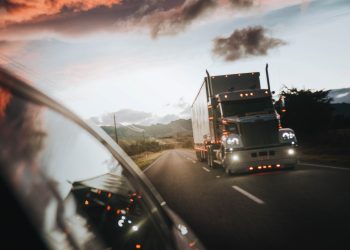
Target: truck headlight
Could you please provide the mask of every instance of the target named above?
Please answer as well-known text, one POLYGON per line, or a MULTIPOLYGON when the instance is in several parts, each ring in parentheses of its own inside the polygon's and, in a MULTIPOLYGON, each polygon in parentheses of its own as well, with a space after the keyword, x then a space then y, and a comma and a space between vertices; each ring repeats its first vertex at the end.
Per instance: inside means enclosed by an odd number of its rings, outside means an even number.
POLYGON ((284 132, 282 133, 282 137, 285 141, 286 140, 294 139, 295 138, 295 134, 292 132, 284 132))
POLYGON ((228 138, 227 141, 228 146, 229 145, 233 144, 234 145, 239 145, 240 143, 239 144, 239 139, 237 138, 228 138))
POLYGON ((283 143, 287 143, 296 144, 297 141, 296 136, 293 130, 288 128, 282 128, 284 129, 280 129, 279 132, 280 142, 283 143))
POLYGON ((288 155, 294 155, 295 154, 295 150, 293 149, 288 149, 288 152, 287 150, 288 155))
POLYGON ((239 156, 235 154, 232 156, 232 160, 235 161, 239 161, 239 156))
POLYGON ((225 141, 227 145, 228 148, 235 148, 242 147, 242 145, 241 140, 239 135, 235 134, 232 134, 228 135, 228 136, 225 141))

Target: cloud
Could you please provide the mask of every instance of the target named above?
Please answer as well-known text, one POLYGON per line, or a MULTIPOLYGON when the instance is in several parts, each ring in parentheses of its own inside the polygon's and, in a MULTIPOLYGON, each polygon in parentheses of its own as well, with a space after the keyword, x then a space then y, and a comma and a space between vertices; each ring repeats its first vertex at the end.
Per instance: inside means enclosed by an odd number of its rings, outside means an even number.
POLYGON ((92 9, 103 6, 109 8, 116 4, 120 4, 120 0, 59 0, 39 1, 17 0, 3 0, 0 4, 0 9, 2 9, 4 13, 0 19, 0 22, 4 24, 11 23, 18 23, 26 21, 30 21, 35 19, 40 18, 51 16, 57 14, 63 14, 69 12, 73 12, 73 13, 91 10, 92 9))
POLYGON ((8 41, 4 41, 0 40, 0 65, 4 66, 16 64, 18 66, 11 58, 11 56, 16 55, 14 54, 19 54, 25 46, 25 43, 20 41, 14 41, 10 42, 8 41))
POLYGON ((102 125, 113 126, 114 124, 114 113, 116 117, 117 126, 125 126, 132 127, 132 124, 141 125, 150 125, 159 123, 166 124, 177 119, 184 118, 188 119, 189 116, 181 114, 167 114, 163 116, 159 116, 152 113, 129 109, 123 109, 113 113, 106 113, 99 116, 95 116, 88 119, 88 121, 96 124, 100 126, 102 125))
POLYGON ((178 102, 173 105, 176 109, 177 108, 183 109, 189 106, 191 106, 186 102, 185 102, 183 97, 181 97, 178 102))
POLYGON ((267 30, 263 27, 259 26, 255 26, 242 29, 235 30, 229 37, 219 37, 214 39, 214 46, 212 51, 216 55, 222 57, 227 61, 235 61, 240 59, 254 56, 258 56, 267 55, 269 50, 286 44, 283 40, 267 36, 267 30))
POLYGON ((113 125, 114 123, 114 116, 115 114, 117 124, 118 123, 125 124, 139 124, 143 122, 144 120, 148 120, 153 115, 150 113, 129 109, 123 109, 113 113, 106 113, 98 117, 94 117, 90 118, 90 120, 96 123, 100 124, 109 125, 113 125))
POLYGON ((185 101, 183 97, 182 97, 178 100, 179 101, 172 106, 180 110, 179 114, 176 116, 179 118, 187 119, 190 118, 191 114, 191 105, 185 101))
MULTIPOLYGON (((238 9, 247 8, 253 6, 253 0, 224 0, 220 1, 214 0, 186 0, 181 6, 177 6, 173 8, 163 11, 158 11, 145 16, 141 19, 142 23, 145 23, 150 26, 151 34, 152 37, 156 37, 160 35, 173 35, 183 30, 195 20, 203 16, 210 10, 226 6, 233 7, 237 10, 238 9)), ((137 19, 134 21, 138 21, 137 19)))
POLYGON ((150 31, 151 36, 156 37, 163 35, 173 35, 184 30, 195 21, 218 9, 225 10, 230 10, 234 13, 239 11, 270 6, 278 7, 305 2, 302 0, 292 0, 280 1, 270 0, 266 1, 254 0, 167 0, 160 1, 152 0, 58 0, 37 1, 17 0, 0 0, 0 37, 6 37, 6 40, 31 39, 40 39, 44 37, 63 36, 74 37, 102 31, 111 32, 121 32, 145 28, 150 31))

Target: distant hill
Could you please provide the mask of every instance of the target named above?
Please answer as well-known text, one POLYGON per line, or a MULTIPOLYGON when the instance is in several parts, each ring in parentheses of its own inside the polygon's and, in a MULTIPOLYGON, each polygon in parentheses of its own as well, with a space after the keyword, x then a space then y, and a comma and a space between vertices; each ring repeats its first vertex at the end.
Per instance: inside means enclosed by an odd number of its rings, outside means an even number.
POLYGON ((344 88, 340 89, 334 89, 330 90, 329 95, 327 95, 333 99, 332 103, 336 104, 337 103, 346 103, 350 104, 350 88, 344 88))
MULTIPOLYGON (((121 139, 135 140, 152 137, 155 138, 180 137, 178 136, 192 136, 192 126, 191 119, 179 119, 166 124, 156 124, 148 126, 134 125, 119 127, 117 129, 118 138, 121 139)), ((115 137, 114 130, 114 126, 101 126, 110 136, 115 137)))

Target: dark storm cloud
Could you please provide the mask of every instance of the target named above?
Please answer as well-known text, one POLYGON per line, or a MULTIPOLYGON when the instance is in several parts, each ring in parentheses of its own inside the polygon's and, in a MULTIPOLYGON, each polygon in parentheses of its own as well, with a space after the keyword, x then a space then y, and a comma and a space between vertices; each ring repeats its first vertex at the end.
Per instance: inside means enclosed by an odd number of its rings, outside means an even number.
POLYGON ((229 37, 219 37, 214 39, 214 43, 213 52, 214 54, 224 58, 227 61, 235 61, 239 59, 254 56, 258 56, 267 55, 268 51, 279 46, 287 44, 283 40, 267 36, 267 31, 264 27, 258 26, 235 30, 229 37))
POLYGON ((195 20, 206 14, 209 10, 214 9, 222 5, 232 7, 238 9, 250 7, 254 4, 253 0, 228 0, 220 2, 216 0, 187 0, 179 7, 175 8, 165 11, 159 11, 150 15, 146 16, 143 19, 144 22, 148 23, 151 28, 151 33, 152 37, 156 37, 160 35, 170 35, 175 34, 183 30, 195 20))
POLYGON ((136 28, 143 27, 149 28, 150 32, 153 37, 175 34, 183 30, 195 20, 200 18, 212 9, 229 7, 235 10, 247 8, 254 5, 254 0, 248 0, 166 0, 161 1, 151 0, 97 0, 93 2, 78 0, 80 1, 64 0, 57 1, 31 2, 27 2, 24 0, 10 0, 1 2, 0 8, 5 14, 0 17, 0 36, 5 36, 17 38, 21 36, 33 36, 44 33, 52 33, 61 34, 69 36, 77 36, 98 31, 125 31, 136 28))

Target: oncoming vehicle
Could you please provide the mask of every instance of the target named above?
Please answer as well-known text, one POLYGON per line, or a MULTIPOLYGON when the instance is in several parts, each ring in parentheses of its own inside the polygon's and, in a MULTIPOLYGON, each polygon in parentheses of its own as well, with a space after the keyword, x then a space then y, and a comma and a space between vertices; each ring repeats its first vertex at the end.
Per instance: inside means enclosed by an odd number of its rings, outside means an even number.
POLYGON ((6 70, 0 69, 0 182, 2 193, 2 207, 1 220, 4 233, 2 233, 2 244, 14 249, 30 248, 37 249, 204 249, 201 243, 182 220, 170 210, 157 192, 136 165, 112 139, 100 129, 83 121, 77 116, 59 104, 6 70))
POLYGON ((208 72, 192 106, 192 125, 195 149, 198 160, 207 161, 210 168, 216 164, 222 166, 227 174, 246 172, 252 172, 284 168, 294 168, 297 162, 297 141, 294 131, 289 128, 282 128, 280 122, 280 116, 276 111, 273 103, 268 74, 268 65, 266 65, 266 72, 268 89, 260 89, 260 72, 241 73, 228 75, 210 76, 208 72))

